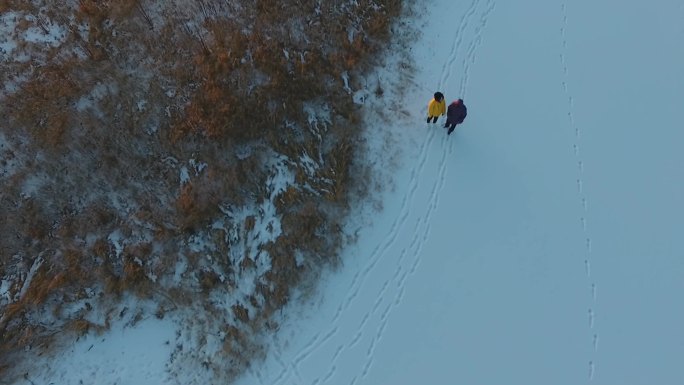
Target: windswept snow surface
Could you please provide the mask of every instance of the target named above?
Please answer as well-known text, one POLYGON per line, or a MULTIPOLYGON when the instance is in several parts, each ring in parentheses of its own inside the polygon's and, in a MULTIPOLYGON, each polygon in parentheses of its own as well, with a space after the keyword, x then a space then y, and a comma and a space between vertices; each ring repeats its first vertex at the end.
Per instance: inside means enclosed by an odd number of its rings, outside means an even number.
MULTIPOLYGON (((371 131, 392 130, 405 159, 396 173, 394 188, 383 193, 384 212, 361 230, 359 244, 349 252, 342 270, 327 277, 319 294, 279 331, 264 365, 256 365, 238 384, 353 384, 684 384, 684 306, 680 300, 684 289, 684 201, 684 121, 681 112, 684 101, 684 10, 679 1, 548 1, 433 0, 419 29, 424 33, 412 51, 419 67, 406 105, 411 117, 397 121, 379 120, 371 131), (470 110, 467 120, 449 138, 440 125, 425 125, 426 103, 437 89, 450 101, 461 96, 470 110)), ((388 67, 380 81, 391 81, 395 69, 388 67)))

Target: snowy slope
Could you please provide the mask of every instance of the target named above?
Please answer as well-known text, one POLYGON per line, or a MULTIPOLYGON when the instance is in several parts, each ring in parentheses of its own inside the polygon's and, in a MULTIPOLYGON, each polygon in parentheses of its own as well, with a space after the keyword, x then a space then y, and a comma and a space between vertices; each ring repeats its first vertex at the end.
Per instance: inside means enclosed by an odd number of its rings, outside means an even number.
POLYGON ((329 277, 318 297, 300 318, 282 329, 264 366, 255 368, 240 384, 369 384, 464 383, 576 384, 580 383, 683 384, 684 372, 679 364, 684 353, 684 308, 678 298, 684 287, 684 246, 680 237, 684 215, 684 154, 677 148, 684 140, 681 106, 684 102, 683 6, 674 1, 645 2, 587 1, 458 2, 439 0, 430 5, 422 38, 413 51, 420 68, 408 105, 412 117, 390 127, 401 139, 405 161, 396 175, 396 189, 386 192, 383 214, 366 230, 341 273, 329 277), (428 99, 439 89, 450 99, 464 97, 470 116, 449 139, 439 126, 426 127, 423 116, 428 99))

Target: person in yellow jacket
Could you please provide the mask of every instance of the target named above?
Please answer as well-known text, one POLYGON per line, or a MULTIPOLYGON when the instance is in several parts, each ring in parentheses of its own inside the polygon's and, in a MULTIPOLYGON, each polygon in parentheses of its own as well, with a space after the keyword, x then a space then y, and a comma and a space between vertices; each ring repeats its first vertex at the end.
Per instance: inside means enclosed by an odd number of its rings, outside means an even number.
POLYGON ((436 123, 439 116, 443 116, 446 112, 446 105, 445 101, 444 96, 441 92, 435 92, 433 99, 429 102, 428 107, 428 112, 427 123, 430 123, 431 119, 433 124, 436 123))

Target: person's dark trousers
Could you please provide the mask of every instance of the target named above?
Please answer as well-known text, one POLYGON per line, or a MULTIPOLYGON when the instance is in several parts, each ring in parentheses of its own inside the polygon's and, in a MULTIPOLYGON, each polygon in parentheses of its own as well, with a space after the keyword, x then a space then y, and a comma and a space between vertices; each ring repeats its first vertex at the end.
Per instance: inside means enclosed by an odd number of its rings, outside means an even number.
POLYGON ((444 128, 446 128, 448 127, 449 129, 447 133, 449 136, 454 130, 456 125, 455 123, 451 123, 447 122, 444 126, 444 128))
POLYGON ((438 118, 438 116, 433 116, 435 117, 429 116, 428 115, 427 122, 428 123, 430 123, 431 119, 433 124, 437 122, 438 118))

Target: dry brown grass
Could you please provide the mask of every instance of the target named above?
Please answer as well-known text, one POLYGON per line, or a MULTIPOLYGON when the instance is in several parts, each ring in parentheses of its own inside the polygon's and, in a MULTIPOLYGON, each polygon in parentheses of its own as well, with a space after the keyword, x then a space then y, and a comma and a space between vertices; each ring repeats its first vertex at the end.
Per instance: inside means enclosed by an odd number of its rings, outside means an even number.
MULTIPOLYGON (((386 44, 392 22, 403 8, 399 0, 356 0, 356 7, 342 7, 343 2, 275 2, 258 0, 253 7, 232 7, 229 2, 202 0, 182 9, 168 3, 163 14, 157 14, 156 3, 140 0, 106 1, 84 0, 54 6, 40 1, 0 0, 0 12, 12 11, 36 16, 40 23, 56 23, 69 31, 60 47, 21 44, 31 58, 30 63, 2 64, 2 69, 27 76, 19 89, 2 100, 5 134, 20 169, 0 181, 0 208, 5 218, 0 224, 0 275, 26 276, 26 261, 43 254, 45 260, 22 297, 0 308, 4 320, 0 327, 0 357, 50 335, 32 318, 33 310, 87 297, 84 287, 92 287, 109 299, 129 293, 145 298, 161 295, 180 306, 193 302, 192 293, 231 289, 232 281, 222 283, 217 272, 208 268, 201 254, 189 249, 186 240, 192 234, 214 239, 215 254, 231 250, 223 235, 212 235, 209 223, 222 216, 220 205, 240 205, 265 197, 265 154, 276 152, 297 159, 303 148, 325 160, 313 176, 298 168, 296 182, 314 187, 316 194, 290 185, 275 201, 284 233, 275 241, 261 247, 272 257, 272 267, 254 295, 249 302, 257 311, 251 315, 242 304, 231 307, 238 320, 253 325, 273 325, 268 318, 290 300, 291 290, 309 272, 335 260, 341 237, 337 224, 346 212, 351 191, 364 181, 353 179, 361 165, 354 163, 356 138, 360 131, 360 111, 342 87, 341 74, 348 73, 353 83, 373 62, 373 58, 386 44), (311 131, 302 106, 311 101, 332 107, 333 120, 321 140, 311 131), (184 288, 157 287, 148 277, 150 272, 159 277, 172 275, 176 260, 187 258, 189 277, 184 288), (190 180, 181 186, 178 170, 192 159, 208 164, 202 171, 190 170, 190 180), (235 149, 245 144, 257 149, 251 156, 238 158, 235 149), (293 256, 298 252, 317 261, 299 268, 293 256), (118 251, 112 234, 125 241, 118 251), (348 31, 350 25, 357 31, 350 42, 348 31), (200 22, 189 28, 188 17, 200 22)), ((106 328, 73 315, 58 312, 64 329, 80 333, 106 328)), ((253 342, 242 331, 227 327, 226 354, 247 350, 253 342)), ((217 264, 226 277, 255 268, 254 256, 245 255, 240 266, 217 264)), ((253 215, 238 225, 245 234, 253 231, 257 220, 253 215)), ((18 278, 11 293, 17 293, 23 282, 18 278)))
POLYGON ((238 303, 232 306, 232 310, 236 318, 242 322, 245 323, 249 322, 249 316, 248 309, 238 303))

